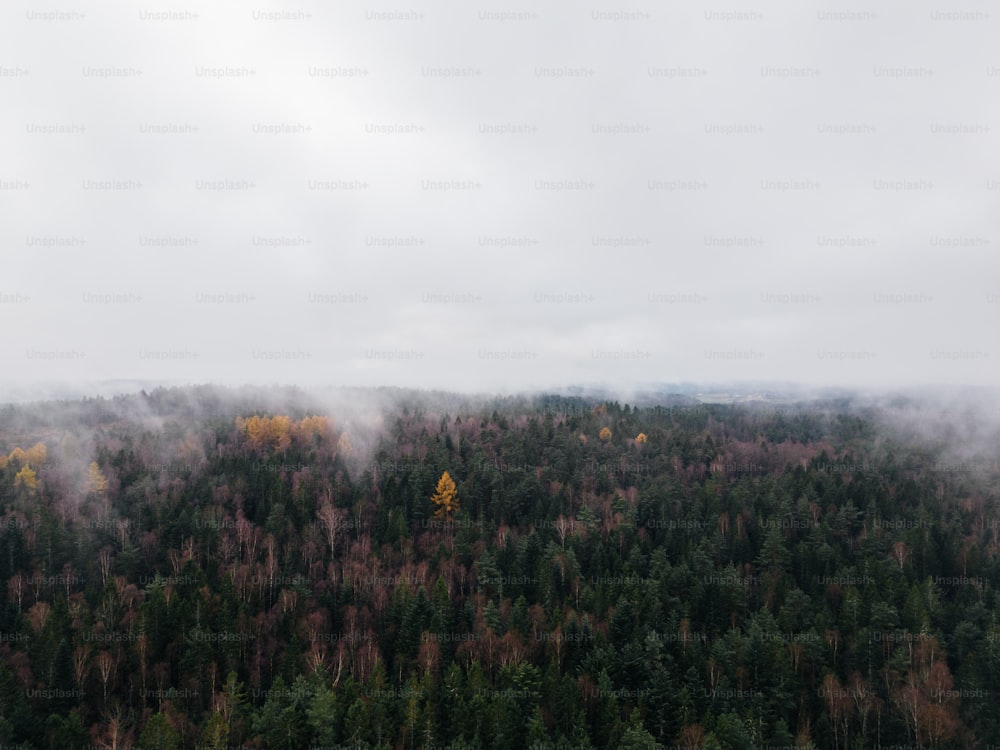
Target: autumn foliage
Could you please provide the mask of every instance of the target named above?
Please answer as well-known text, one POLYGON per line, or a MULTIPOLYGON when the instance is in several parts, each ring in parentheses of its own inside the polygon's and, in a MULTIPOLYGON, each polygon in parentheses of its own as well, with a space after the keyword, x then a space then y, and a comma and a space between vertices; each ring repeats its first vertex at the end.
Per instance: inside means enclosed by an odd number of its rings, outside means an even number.
POLYGON ((446 470, 442 475, 437 484, 435 493, 431 496, 431 501, 436 507, 434 514, 434 518, 451 518, 459 507, 459 501, 457 497, 457 491, 455 483, 446 470))
POLYGON ((28 491, 33 493, 36 489, 37 483, 37 474, 30 466, 24 465, 15 476, 15 487, 23 487, 28 491))
POLYGON ((88 474, 86 487, 88 493, 97 494, 102 494, 107 490, 108 484, 99 466, 96 462, 91 462, 88 468, 88 474))
POLYGON ((236 417, 236 425, 250 447, 261 456, 273 452, 285 452, 292 446, 293 440, 303 445, 308 445, 317 438, 322 438, 331 432, 331 426, 328 418, 321 416, 310 416, 296 422, 286 415, 277 415, 272 417, 254 416, 248 418, 236 417))
POLYGON ((37 468, 44 464, 47 459, 47 449, 44 443, 38 442, 26 450, 16 446, 6 457, 0 455, 0 468, 10 463, 20 467, 26 465, 37 468))
POLYGON ((0 455, 0 469, 10 466, 19 468, 14 477, 14 487, 22 488, 30 494, 36 493, 38 478, 36 469, 46 462, 47 456, 46 446, 42 442, 38 442, 26 450, 16 447, 10 451, 9 455, 0 455))

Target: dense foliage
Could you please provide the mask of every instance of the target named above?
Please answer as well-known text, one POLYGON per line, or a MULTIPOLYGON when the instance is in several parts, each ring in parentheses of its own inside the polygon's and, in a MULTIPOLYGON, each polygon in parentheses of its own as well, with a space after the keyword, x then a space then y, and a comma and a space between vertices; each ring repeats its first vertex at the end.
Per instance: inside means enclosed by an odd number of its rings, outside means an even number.
POLYGON ((34 748, 349 748, 870 748, 874 747, 969 748, 1000 742, 1000 621, 996 443, 958 464, 946 445, 893 429, 877 414, 844 403, 783 408, 711 405, 641 408, 562 397, 480 401, 396 394, 372 433, 300 398, 264 409, 217 390, 162 390, 127 398, 5 408, 0 417, 0 746, 34 748), (434 513, 447 475, 450 513, 434 513))

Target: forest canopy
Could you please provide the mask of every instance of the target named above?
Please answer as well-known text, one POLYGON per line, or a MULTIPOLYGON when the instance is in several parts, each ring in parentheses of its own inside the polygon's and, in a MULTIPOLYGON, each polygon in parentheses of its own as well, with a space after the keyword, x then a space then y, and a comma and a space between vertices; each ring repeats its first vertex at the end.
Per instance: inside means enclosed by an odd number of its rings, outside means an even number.
POLYGON ((847 400, 790 404, 631 404, 569 396, 465 397, 436 393, 367 391, 335 404, 298 391, 245 392, 189 387, 120 397, 0 407, 0 744, 4 747, 514 748, 793 747, 844 750, 890 745, 965 749, 1000 742, 997 706, 1000 681, 998 450, 995 428, 952 409, 950 415, 847 400))

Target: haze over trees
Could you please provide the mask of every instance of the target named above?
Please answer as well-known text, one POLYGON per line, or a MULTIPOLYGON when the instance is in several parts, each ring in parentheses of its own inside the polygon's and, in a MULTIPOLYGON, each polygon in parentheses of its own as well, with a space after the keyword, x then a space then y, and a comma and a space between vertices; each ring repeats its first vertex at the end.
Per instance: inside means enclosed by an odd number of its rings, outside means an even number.
POLYGON ((369 392, 336 403, 294 390, 250 392, 165 388, 128 397, 0 407, 0 745, 33 748, 132 747, 601 748, 780 746, 840 750, 897 745, 925 748, 972 748, 1000 742, 997 706, 1000 677, 998 458, 995 425, 951 404, 944 415, 908 402, 881 404, 845 400, 789 405, 635 405, 569 396, 474 398, 437 393, 369 392))

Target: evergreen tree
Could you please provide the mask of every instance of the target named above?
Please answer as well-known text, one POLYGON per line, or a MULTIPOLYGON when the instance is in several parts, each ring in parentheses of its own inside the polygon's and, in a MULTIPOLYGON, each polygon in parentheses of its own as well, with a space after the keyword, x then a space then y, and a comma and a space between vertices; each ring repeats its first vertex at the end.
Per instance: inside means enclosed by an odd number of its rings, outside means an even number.
MULTIPOLYGON (((181 744, 180 735, 163 713, 156 713, 147 722, 139 738, 139 746, 145 750, 180 750, 181 744)), ((215 745, 208 745, 214 748, 215 745)))

